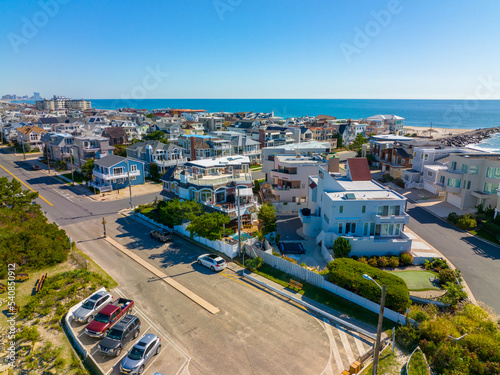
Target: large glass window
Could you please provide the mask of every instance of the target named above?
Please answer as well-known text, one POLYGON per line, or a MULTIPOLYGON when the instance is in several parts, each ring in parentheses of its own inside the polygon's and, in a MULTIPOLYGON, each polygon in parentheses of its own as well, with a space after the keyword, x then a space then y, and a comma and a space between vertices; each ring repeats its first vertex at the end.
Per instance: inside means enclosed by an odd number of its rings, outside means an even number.
POLYGON ((486 183, 485 182, 483 191, 486 193, 491 194, 495 194, 497 189, 498 189, 499 185, 500 184, 486 183))
POLYGON ((388 216, 389 214, 389 206, 378 206, 378 215, 381 216, 388 216))
POLYGON ((491 167, 487 167, 486 173, 486 177, 489 178, 500 179, 500 168, 491 167))
POLYGON ((343 209, 344 207, 343 206, 339 206, 339 213, 343 213, 343 209))
POLYGON ((447 185, 447 186, 452 187, 460 188, 461 184, 461 179, 456 179, 448 178, 447 185))
POLYGON ((467 164, 463 164, 462 167, 462 172, 465 174, 467 174, 468 170, 468 166, 467 164))
POLYGON ((343 232, 343 223, 339 223, 338 226, 338 234, 342 234, 343 232))
POLYGON ((399 216, 400 212, 400 206, 390 206, 390 215, 392 215, 399 216))

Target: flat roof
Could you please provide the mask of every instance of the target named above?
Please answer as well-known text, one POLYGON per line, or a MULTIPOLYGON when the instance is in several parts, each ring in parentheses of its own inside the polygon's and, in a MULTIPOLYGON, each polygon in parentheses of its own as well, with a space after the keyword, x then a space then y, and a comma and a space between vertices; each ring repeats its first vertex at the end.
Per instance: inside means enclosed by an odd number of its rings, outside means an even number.
POLYGON ((222 167, 226 165, 239 165, 245 163, 250 163, 249 157, 245 156, 231 156, 229 157, 225 157, 209 159, 197 160, 188 162, 184 165, 193 165, 203 167, 222 167))
POLYGON ((292 150, 298 149, 319 148, 326 148, 330 149, 332 147, 330 143, 326 142, 311 141, 309 142, 293 143, 285 145, 280 146, 268 147, 263 148, 266 149, 279 149, 292 150))
POLYGON ((327 193, 325 194, 332 200, 336 201, 340 201, 367 200, 405 200, 405 198, 394 192, 390 190, 381 189, 377 191, 347 191, 327 193))

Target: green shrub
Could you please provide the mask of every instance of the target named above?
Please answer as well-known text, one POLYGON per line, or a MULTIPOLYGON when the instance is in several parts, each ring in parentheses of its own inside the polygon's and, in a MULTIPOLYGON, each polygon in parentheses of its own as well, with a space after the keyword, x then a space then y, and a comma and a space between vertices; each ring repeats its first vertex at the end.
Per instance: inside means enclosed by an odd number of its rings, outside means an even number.
POLYGON ((413 262, 413 256, 408 252, 402 252, 400 255, 400 262, 403 266, 407 266, 412 264, 413 262))
POLYGON ((463 291, 463 288, 459 285, 458 285, 454 282, 448 282, 448 283, 444 285, 444 287, 447 291, 447 293, 439 299, 444 303, 445 303, 449 304, 453 309, 457 306, 460 301, 467 297, 467 293, 463 291))
POLYGON ((389 262, 386 256, 381 256, 378 260, 378 267, 387 267, 389 263, 389 262))
POLYGON ((363 257, 361 257, 356 261, 358 261, 364 264, 368 264, 368 262, 367 257, 361 256, 363 257))
POLYGON ((459 218, 459 216, 456 212, 452 212, 448 214, 447 219, 450 222, 454 224, 456 224, 459 218))
POLYGON ((392 267, 399 267, 399 258, 395 256, 393 256, 389 258, 389 266, 392 267))
POLYGON ((372 267, 361 262, 346 258, 341 258, 331 262, 328 265, 330 279, 334 284, 347 289, 379 304, 381 293, 380 288, 373 282, 363 278, 363 274, 368 274, 377 281, 380 285, 385 284, 387 292, 386 302, 386 306, 390 309, 400 312, 405 312, 407 307, 410 305, 408 289, 404 281, 400 278, 387 272, 372 267))
POLYGON ((357 260, 360 258, 358 256, 354 255, 350 257, 352 258, 350 259, 357 260))
POLYGON ((416 322, 421 323, 429 319, 429 318, 428 314, 424 311, 419 309, 420 310, 415 310, 410 312, 408 315, 408 317, 415 320, 416 322))
POLYGON ((432 262, 430 263, 431 267, 429 268, 436 270, 434 271, 438 272, 442 269, 448 269, 449 267, 449 266, 446 260, 441 258, 433 258, 432 262))
POLYGON ((466 215, 464 215, 460 218, 459 218, 456 224, 460 229, 465 230, 469 230, 473 229, 477 227, 477 223, 475 219, 466 215))
POLYGON ((262 265, 264 263, 262 258, 258 257, 256 257, 252 259, 246 259, 245 262, 245 266, 249 268, 251 270, 255 270, 259 269, 262 265))
MULTIPOLYGON (((498 225, 492 222, 488 221, 484 223, 483 224, 483 228, 488 231, 498 236, 499 234, 500 236, 500 225, 498 225)), ((500 217, 499 215, 498 217, 500 217)))
POLYGON ((440 282, 440 283, 445 284, 449 282, 455 282, 455 273, 453 270, 449 269, 442 269, 439 271, 438 278, 440 282))
POLYGON ((399 346, 407 351, 411 351, 415 349, 420 339, 420 334, 417 328, 410 324, 405 325, 407 326, 399 326, 396 330, 396 341, 399 346))
POLYGON ((368 259, 367 263, 372 267, 378 267, 378 260, 376 258, 372 257, 373 258, 368 259))
POLYGON ((333 246, 332 247, 335 259, 336 258, 344 258, 348 257, 352 247, 348 239, 347 239, 343 237, 338 237, 334 242, 333 246))

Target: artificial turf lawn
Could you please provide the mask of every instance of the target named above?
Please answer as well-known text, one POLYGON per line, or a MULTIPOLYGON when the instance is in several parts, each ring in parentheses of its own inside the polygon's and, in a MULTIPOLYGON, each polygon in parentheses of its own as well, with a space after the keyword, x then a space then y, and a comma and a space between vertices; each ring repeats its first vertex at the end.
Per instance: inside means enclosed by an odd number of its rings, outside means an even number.
POLYGON ((440 288, 432 284, 429 279, 432 278, 437 278, 437 274, 429 271, 389 271, 390 273, 395 275, 399 277, 404 280, 407 286, 410 291, 438 290, 440 290, 440 288))

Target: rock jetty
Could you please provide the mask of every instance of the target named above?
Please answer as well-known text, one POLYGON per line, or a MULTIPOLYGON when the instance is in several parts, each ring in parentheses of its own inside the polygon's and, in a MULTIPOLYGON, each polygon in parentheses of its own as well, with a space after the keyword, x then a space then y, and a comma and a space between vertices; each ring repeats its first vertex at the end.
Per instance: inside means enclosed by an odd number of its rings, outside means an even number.
POLYGON ((471 144, 475 144, 480 142, 485 139, 489 138, 495 134, 500 132, 500 127, 493 128, 489 128, 479 129, 467 132, 461 134, 455 135, 440 139, 441 143, 449 147, 463 147, 471 144))

